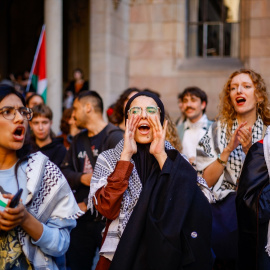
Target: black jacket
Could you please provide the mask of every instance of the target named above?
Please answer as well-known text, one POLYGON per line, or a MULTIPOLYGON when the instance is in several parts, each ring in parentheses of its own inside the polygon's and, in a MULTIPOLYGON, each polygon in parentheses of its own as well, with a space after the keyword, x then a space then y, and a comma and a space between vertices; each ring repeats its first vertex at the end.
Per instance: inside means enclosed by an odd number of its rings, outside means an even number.
POLYGON ((75 81, 71 81, 67 88, 66 87, 66 92, 69 91, 70 91, 74 94, 72 95, 76 95, 77 96, 80 92, 85 91, 90 89, 89 86, 89 85, 88 81, 84 81, 84 82, 81 88, 78 92, 79 93, 75 93, 75 81))
POLYGON ((40 148, 34 142, 33 145, 33 152, 41 151, 44 155, 48 156, 50 160, 51 161, 57 165, 59 168, 64 159, 67 151, 64 145, 63 144, 63 138, 52 138, 52 142, 40 148))
POLYGON ((167 150, 168 157, 161 172, 157 163, 156 164, 145 184, 128 223, 121 238, 111 265, 110 270, 151 270, 149 269, 162 270, 166 269, 175 270, 189 269, 196 270, 212 270, 211 237, 212 217, 210 205, 198 186, 197 185, 197 173, 189 163, 175 150, 167 150))
POLYGON ((254 270, 259 269, 270 269, 270 258, 265 251, 267 240, 268 225, 270 218, 270 194, 269 175, 265 161, 263 149, 263 144, 259 142, 253 144, 247 155, 243 166, 236 197, 236 203, 239 233, 239 243, 238 247, 239 257, 239 270, 250 269, 254 270))
MULTIPOLYGON (((61 166, 61 170, 68 181, 70 186, 73 191, 75 191, 74 195, 78 203, 84 201, 88 201, 89 187, 82 184, 80 180, 83 170, 86 152, 84 141, 86 139, 88 139, 88 131, 84 130, 78 134, 74 137, 69 149, 61 166)), ((101 149, 99 149, 99 153, 101 152, 115 147, 118 142, 123 138, 123 131, 110 123, 105 127, 105 136, 100 137, 101 143, 101 149)), ((93 157, 96 161, 97 156, 93 157)), ((95 163, 91 165, 94 167, 95 163)), ((97 136, 99 136, 100 132, 97 136)))

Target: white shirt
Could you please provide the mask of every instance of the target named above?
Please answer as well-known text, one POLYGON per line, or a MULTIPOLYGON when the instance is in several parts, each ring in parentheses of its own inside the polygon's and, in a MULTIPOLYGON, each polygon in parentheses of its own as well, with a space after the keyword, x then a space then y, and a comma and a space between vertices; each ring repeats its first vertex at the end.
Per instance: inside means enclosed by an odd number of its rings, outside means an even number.
POLYGON ((199 142, 202 137, 203 137, 207 130, 207 124, 208 120, 206 115, 204 113, 203 115, 197 122, 193 123, 188 119, 185 121, 184 126, 184 134, 182 144, 183 147, 182 154, 186 155, 189 160, 192 157, 196 157, 196 149, 199 142))

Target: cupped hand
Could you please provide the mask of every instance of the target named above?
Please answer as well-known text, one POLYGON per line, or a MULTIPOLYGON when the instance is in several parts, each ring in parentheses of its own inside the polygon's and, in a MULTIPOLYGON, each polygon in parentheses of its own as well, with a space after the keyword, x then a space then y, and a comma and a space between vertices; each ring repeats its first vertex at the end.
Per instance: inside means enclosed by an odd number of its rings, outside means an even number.
POLYGON ((5 211, 0 211, 0 230, 8 231, 22 224, 26 218, 26 217, 28 213, 21 201, 20 202, 17 207, 13 208, 9 208, 9 205, 10 201, 14 195, 10 194, 5 194, 2 196, 9 199, 9 201, 7 207, 3 210, 5 211))
POLYGON ((242 148, 245 154, 247 154, 248 151, 252 145, 252 129, 251 127, 247 128, 242 127, 238 132, 238 139, 240 142, 242 146, 242 148))
POLYGON ((162 126, 159 119, 157 115, 153 116, 155 117, 148 117, 148 120, 152 128, 153 132, 153 140, 151 143, 149 152, 155 156, 158 155, 166 153, 165 152, 165 142, 167 125, 168 121, 166 119, 164 122, 163 128, 162 126))
POLYGON ((230 152, 231 152, 240 144, 239 135, 239 130, 243 128, 247 123, 248 122, 244 122, 240 124, 233 134, 228 144, 225 149, 230 152))
POLYGON ((124 143, 123 150, 121 154, 121 160, 130 160, 133 154, 137 153, 137 145, 135 139, 134 140, 136 130, 138 126, 140 120, 140 116, 136 116, 132 115, 131 118, 126 120, 126 127, 124 137, 124 143))

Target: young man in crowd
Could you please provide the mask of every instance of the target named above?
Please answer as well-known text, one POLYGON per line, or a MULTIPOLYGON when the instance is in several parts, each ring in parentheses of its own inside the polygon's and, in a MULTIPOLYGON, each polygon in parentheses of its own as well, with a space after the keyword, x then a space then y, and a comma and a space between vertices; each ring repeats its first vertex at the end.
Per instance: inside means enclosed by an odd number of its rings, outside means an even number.
POLYGON ((177 126, 178 134, 182 143, 183 148, 182 153, 188 157, 190 163, 194 166, 196 165, 196 148, 200 139, 201 139, 206 132, 209 127, 212 123, 207 117, 205 113, 207 104, 207 96, 204 91, 197 87, 188 87, 178 96, 181 100, 181 108, 186 118, 186 120, 177 126))
POLYGON ((53 133, 51 130, 52 122, 53 115, 51 109, 47 106, 43 104, 36 105, 32 108, 33 112, 33 117, 30 123, 30 127, 32 131, 32 140, 33 152, 41 151, 44 154, 49 157, 50 160, 58 166, 60 166, 66 154, 66 149, 63 144, 63 138, 54 138, 53 133))
POLYGON ((118 142, 123 138, 123 132, 111 123, 107 124, 103 118, 103 103, 102 99, 98 93, 94 91, 86 91, 79 93, 73 104, 73 117, 78 128, 86 129, 74 137, 61 167, 63 173, 67 179, 73 191, 78 204, 81 210, 86 214, 78 219, 76 228, 71 231, 71 240, 69 249, 66 255, 67 259, 68 265, 72 270, 81 269, 91 269, 96 250, 101 244, 101 233, 106 223, 87 209, 88 196, 89 192, 89 188, 93 171, 98 156, 101 152, 115 147, 118 142))

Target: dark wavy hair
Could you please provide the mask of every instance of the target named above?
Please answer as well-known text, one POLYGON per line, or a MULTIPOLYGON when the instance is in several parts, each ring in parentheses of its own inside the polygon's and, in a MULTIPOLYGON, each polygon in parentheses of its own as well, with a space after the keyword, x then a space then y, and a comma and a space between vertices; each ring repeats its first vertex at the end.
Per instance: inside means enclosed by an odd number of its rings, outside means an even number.
POLYGON ((128 96, 133 92, 135 92, 139 93, 141 91, 137 88, 133 87, 134 88, 128 88, 125 90, 123 92, 118 99, 115 104, 113 108, 113 112, 110 118, 110 120, 113 124, 117 125, 121 124, 124 119, 124 102, 128 100, 128 96))
POLYGON ((201 99, 201 103, 204 102, 206 103, 205 109, 204 107, 203 112, 204 113, 206 112, 207 100, 207 96, 205 92, 203 90, 196 86, 191 86, 193 87, 189 87, 185 88, 183 92, 178 95, 178 99, 184 100, 182 99, 187 95, 193 95, 201 99))

